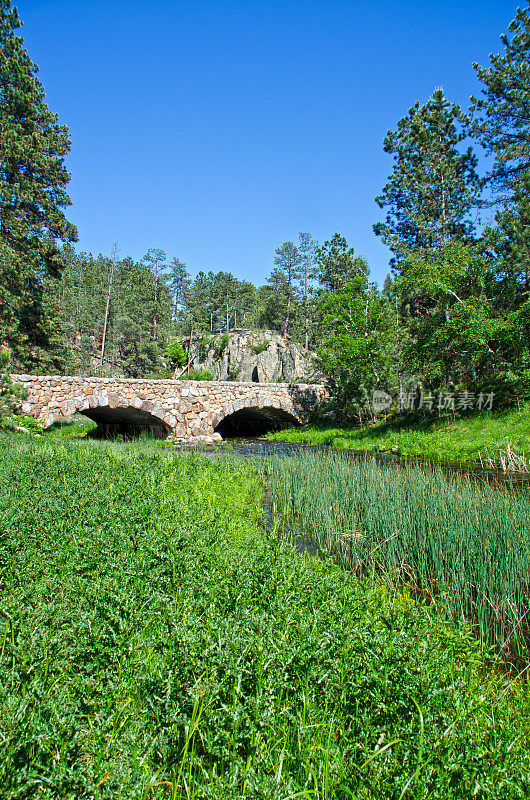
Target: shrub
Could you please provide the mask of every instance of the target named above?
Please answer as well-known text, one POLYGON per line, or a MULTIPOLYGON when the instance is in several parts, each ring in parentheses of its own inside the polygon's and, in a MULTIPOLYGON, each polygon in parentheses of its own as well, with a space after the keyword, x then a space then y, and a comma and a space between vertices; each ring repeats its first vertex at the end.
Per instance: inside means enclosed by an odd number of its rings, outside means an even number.
POLYGON ((214 374, 209 370, 190 370, 190 372, 185 374, 181 376, 180 380, 206 381, 210 381, 214 380, 214 374))
POLYGON ((0 350, 0 421, 7 415, 18 411, 20 407, 20 402, 27 397, 27 391, 17 384, 13 382, 10 372, 10 362, 9 353, 5 350, 0 350))
POLYGON ((221 337, 216 346, 215 353, 215 357, 216 359, 220 358, 223 352, 228 345, 229 341, 229 337, 227 333, 223 333, 221 337))
POLYGON ((0 421, 0 426, 5 429, 12 429, 17 427, 21 427, 31 432, 40 433, 43 429, 43 424, 32 416, 20 414, 8 414, 0 421))
POLYGON ((166 353, 172 361, 176 367, 182 367, 186 364, 187 360, 187 354, 182 346, 179 341, 175 341, 167 346, 166 353))
POLYGON ((267 349, 271 341, 266 339, 253 346, 253 350, 256 355, 258 355, 263 352, 267 349))

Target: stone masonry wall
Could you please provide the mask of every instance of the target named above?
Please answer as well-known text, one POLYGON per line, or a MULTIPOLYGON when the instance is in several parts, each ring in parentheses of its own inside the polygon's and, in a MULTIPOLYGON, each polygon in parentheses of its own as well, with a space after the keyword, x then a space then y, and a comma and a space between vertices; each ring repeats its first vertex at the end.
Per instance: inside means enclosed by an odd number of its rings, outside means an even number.
POLYGON ((305 424, 313 407, 327 393, 322 385, 269 383, 265 384, 212 381, 188 381, 109 378, 17 375, 12 378, 28 390, 29 395, 22 407, 23 412, 34 416, 47 427, 62 418, 77 412, 90 414, 91 409, 134 409, 150 416, 167 427, 167 432, 180 439, 211 438, 215 428, 223 418, 243 408, 278 409, 292 416, 294 420, 305 424))

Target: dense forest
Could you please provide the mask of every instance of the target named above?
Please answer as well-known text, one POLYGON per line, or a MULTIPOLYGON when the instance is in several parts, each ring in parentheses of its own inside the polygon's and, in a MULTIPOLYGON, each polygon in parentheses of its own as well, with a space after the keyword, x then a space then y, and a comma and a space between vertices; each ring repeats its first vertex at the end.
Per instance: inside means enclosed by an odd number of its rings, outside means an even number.
POLYGON ((64 162, 70 148, 68 130, 47 107, 37 72, 17 32, 21 23, 9 0, 0 0, 0 344, 10 353, 12 370, 42 373, 114 374, 166 377, 185 362, 190 339, 214 337, 232 328, 271 329, 319 354, 342 417, 362 416, 375 389, 383 390, 410 407, 415 398, 492 393, 507 400, 530 395, 530 7, 518 9, 507 33, 501 37, 502 48, 486 66, 473 64, 482 89, 466 110, 455 104, 437 87, 426 103, 415 102, 383 142, 392 162, 389 177, 376 201, 382 213, 373 230, 391 250, 390 274, 381 288, 370 279, 369 265, 338 232, 319 244, 309 233, 295 234, 271 253, 271 273, 263 287, 225 272, 212 270, 190 276, 190 268, 176 256, 151 247, 140 262, 121 255, 117 244, 110 254, 93 255, 75 250, 77 235, 65 212, 70 203, 66 189, 69 178, 64 162))

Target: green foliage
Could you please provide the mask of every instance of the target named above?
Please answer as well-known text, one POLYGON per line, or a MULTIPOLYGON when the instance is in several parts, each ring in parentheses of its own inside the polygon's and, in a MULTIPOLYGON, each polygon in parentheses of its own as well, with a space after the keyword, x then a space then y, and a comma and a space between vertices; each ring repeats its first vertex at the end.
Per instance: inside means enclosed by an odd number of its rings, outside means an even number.
POLYGON ((27 397, 27 391, 13 381, 10 372, 10 362, 9 353, 5 350, 0 350, 0 423, 7 416, 19 410, 21 401, 27 397))
POLYGON ((455 620, 467 619, 484 642, 500 648, 504 657, 510 646, 526 665, 528 658, 527 624, 522 625, 528 606, 528 562, 530 558, 530 503, 526 496, 520 497, 500 488, 472 482, 463 478, 446 479, 440 471, 410 467, 405 470, 381 466, 371 459, 353 461, 337 455, 317 454, 293 459, 269 458, 263 470, 271 479, 273 500, 279 510, 293 516, 307 536, 313 538, 319 549, 333 553, 342 565, 360 577, 379 574, 396 587, 406 587, 417 597, 425 597, 455 620))
POLYGON ((191 285, 191 278, 186 268, 186 264, 177 258, 173 258, 169 266, 169 271, 168 282, 172 292, 174 307, 174 315, 173 320, 177 329, 181 329, 183 324, 183 318, 185 311, 186 305, 189 300, 191 285))
POLYGON ((227 348, 229 341, 229 336, 225 331, 216 342, 215 347, 215 358, 218 359, 220 358, 223 352, 227 348))
POLYGON ((380 208, 387 211, 385 221, 374 224, 374 231, 395 254, 394 266, 412 251, 424 252, 431 248, 437 248, 453 238, 468 240, 474 231, 470 212, 479 202, 480 183, 476 170, 477 160, 469 147, 463 154, 458 147, 467 136, 466 120, 459 106, 449 103, 441 89, 436 89, 429 101, 422 107, 418 101, 398 123, 397 131, 389 131, 384 142, 384 151, 393 155, 394 165, 389 181, 376 201, 380 208))
POLYGON ((528 78, 530 50, 530 14, 528 8, 518 8, 514 19, 509 26, 509 35, 502 34, 501 38, 505 54, 490 54, 490 65, 486 68, 474 63, 478 79, 483 83, 482 95, 479 99, 473 98, 474 125, 473 130, 488 154, 494 157, 493 167, 488 178, 501 201, 511 201, 515 188, 530 169, 530 119, 528 113, 530 101, 530 86, 528 78))
POLYGON ((187 362, 187 354, 182 346, 179 341, 175 340, 167 347, 166 352, 176 367, 183 367, 187 362))
POLYGON ((1 0, 0 7, 0 305, 0 324, 3 339, 11 346, 16 356, 32 361, 34 346, 46 346, 48 331, 41 303, 43 275, 60 275, 62 265, 61 254, 56 241, 75 241, 76 228, 67 221, 63 211, 71 203, 65 188, 70 179, 63 162, 70 148, 67 128, 58 124, 57 117, 46 106, 43 87, 35 76, 38 70, 23 47, 23 40, 15 33, 21 26, 16 9, 12 8, 10 0, 1 0))
POLYGON ((236 319, 240 325, 246 317, 253 314, 255 305, 256 289, 249 281, 241 280, 228 273, 222 271, 215 273, 211 271, 205 273, 201 271, 197 274, 190 287, 187 302, 188 319, 187 324, 188 331, 193 318, 195 332, 208 333, 225 329, 228 321, 228 327, 233 327, 236 319))
POLYGON ((300 255, 300 287, 302 295, 301 301, 304 320, 303 337, 304 348, 309 349, 309 343, 313 337, 313 331, 315 323, 314 314, 314 306, 312 302, 313 288, 313 283, 317 276, 316 267, 317 243, 308 232, 300 232, 298 248, 300 255))
POLYGON ((497 235, 494 241, 494 249, 501 255, 504 273, 502 279, 504 291, 508 291, 510 303, 513 309, 519 311, 522 305, 528 303, 530 287, 530 171, 522 175, 514 193, 513 202, 510 208, 498 213, 496 219, 498 227, 497 235))
POLYGON ((63 419, 54 423, 44 431, 45 438, 64 439, 84 439, 90 434, 94 433, 97 428, 97 423, 90 419, 81 415, 76 415, 67 420, 63 419))
MULTIPOLYGON (((293 302, 299 294, 298 284, 302 260, 302 256, 299 250, 292 241, 286 241, 275 250, 274 267, 267 281, 280 302, 277 312, 282 317, 281 328, 284 338, 289 334, 290 328, 291 307, 293 302)), ((279 316, 276 325, 281 321, 279 316)))
POLYGON ((188 373, 185 372, 181 377, 180 380, 205 381, 210 381, 214 380, 214 374, 209 370, 205 369, 203 370, 192 370, 188 373))
POLYGON ((500 450, 506 442, 530 460, 530 404, 525 404, 519 409, 506 409, 493 413, 482 413, 467 415, 461 418, 429 416, 421 418, 416 415, 407 415, 376 424, 359 427, 341 427, 329 421, 304 427, 279 431, 268 436, 271 440, 280 441, 304 442, 309 444, 328 445, 349 449, 382 452, 394 452, 407 457, 418 457, 432 461, 441 461, 453 463, 479 463, 480 457, 496 459, 500 450))
MULTIPOLYGON (((128 257, 116 263, 111 291, 104 371, 124 371, 129 377, 140 377, 158 373, 165 368, 166 347, 173 338, 171 331, 172 306, 170 293, 161 276, 156 277, 152 263, 135 262, 128 257), (156 318, 156 339, 153 337, 156 318)), ((96 260, 89 254, 77 254, 70 248, 65 248, 64 255, 66 266, 61 279, 50 279, 45 282, 44 300, 50 317, 54 319, 54 353, 57 360, 51 372, 61 371, 67 374, 89 373, 94 371, 94 363, 100 354, 111 261, 100 254, 96 260)))
POLYGON ((10 413, 0 418, 0 427, 7 429, 16 429, 17 427, 21 427, 33 433, 40 433, 43 429, 43 424, 34 417, 22 414, 18 414, 10 413))
POLYGON ((347 240, 336 232, 331 240, 325 242, 316 249, 316 275, 319 283, 326 290, 333 293, 342 290, 347 283, 351 283, 356 277, 366 275, 368 271, 368 266, 366 260, 360 257, 355 257, 354 249, 348 246, 347 240))
POLYGON ((431 609, 370 581, 358 581, 327 560, 302 558, 273 533, 266 535, 259 526, 259 478, 226 458, 213 463, 196 455, 183 457, 152 447, 0 436, 0 511, 4 525, 0 543, 2 610, 0 628, 0 782, 3 800, 39 795, 50 800, 109 797, 232 800, 250 796, 273 800, 295 796, 321 798, 483 798, 523 800, 530 792, 528 701, 519 687, 487 673, 487 662, 467 631, 458 631, 431 609))
POLYGON ((338 416, 344 420, 370 413, 371 392, 379 383, 383 374, 382 328, 383 306, 381 297, 376 287, 370 284, 365 273, 352 279, 336 291, 323 294, 320 299, 319 310, 322 316, 323 342, 318 352, 332 389, 334 401, 333 406, 338 416))
POLYGON ((267 349, 270 343, 270 340, 266 339, 264 339, 257 344, 253 346, 253 352, 257 355, 258 355, 263 352, 267 349))
MULTIPOLYGON (((513 406, 516 402, 518 405, 526 400, 530 400, 530 369, 525 369, 516 372, 510 369, 498 371, 482 379, 479 384, 480 390, 487 393, 492 392, 494 393, 496 405, 501 406, 513 406)), ((530 430, 528 434, 530 438, 530 430)))
POLYGON ((449 385, 451 378, 465 386, 476 384, 477 379, 488 373, 499 363, 498 342, 506 323, 496 310, 491 298, 491 289, 494 278, 491 260, 479 248, 453 241, 425 254, 410 253, 402 265, 402 275, 396 286, 414 303, 415 313, 410 321, 409 361, 415 361, 419 373, 425 377, 431 386, 449 385))

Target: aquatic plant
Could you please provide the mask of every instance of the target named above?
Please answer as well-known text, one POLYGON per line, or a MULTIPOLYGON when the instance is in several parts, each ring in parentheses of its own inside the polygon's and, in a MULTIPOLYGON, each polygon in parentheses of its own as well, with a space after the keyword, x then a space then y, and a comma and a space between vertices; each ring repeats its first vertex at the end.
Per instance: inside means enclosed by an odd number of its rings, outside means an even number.
POLYGON ((385 577, 393 586, 409 589, 414 596, 426 598, 449 615, 454 621, 468 620, 484 642, 493 643, 501 650, 515 652, 527 658, 530 602, 530 499, 503 488, 460 477, 448 478, 439 469, 378 464, 368 457, 354 460, 335 454, 318 453, 294 459, 271 459, 260 467, 271 481, 273 498, 278 509, 300 525, 306 535, 311 536, 322 551, 332 553, 338 562, 357 575, 385 577))
POLYGON ((119 443, 2 434, 0 438, 0 792, 2 800, 39 797, 48 800, 93 800, 100 798, 195 800, 238 800, 242 798, 326 800, 389 798, 444 800, 451 798, 522 800, 530 795, 529 704, 519 684, 487 673, 488 664, 469 631, 459 631, 431 608, 391 592, 379 582, 359 581, 329 560, 299 558, 286 542, 260 527, 262 487, 257 473, 228 456, 212 462, 200 455, 178 456, 149 442, 119 443))

